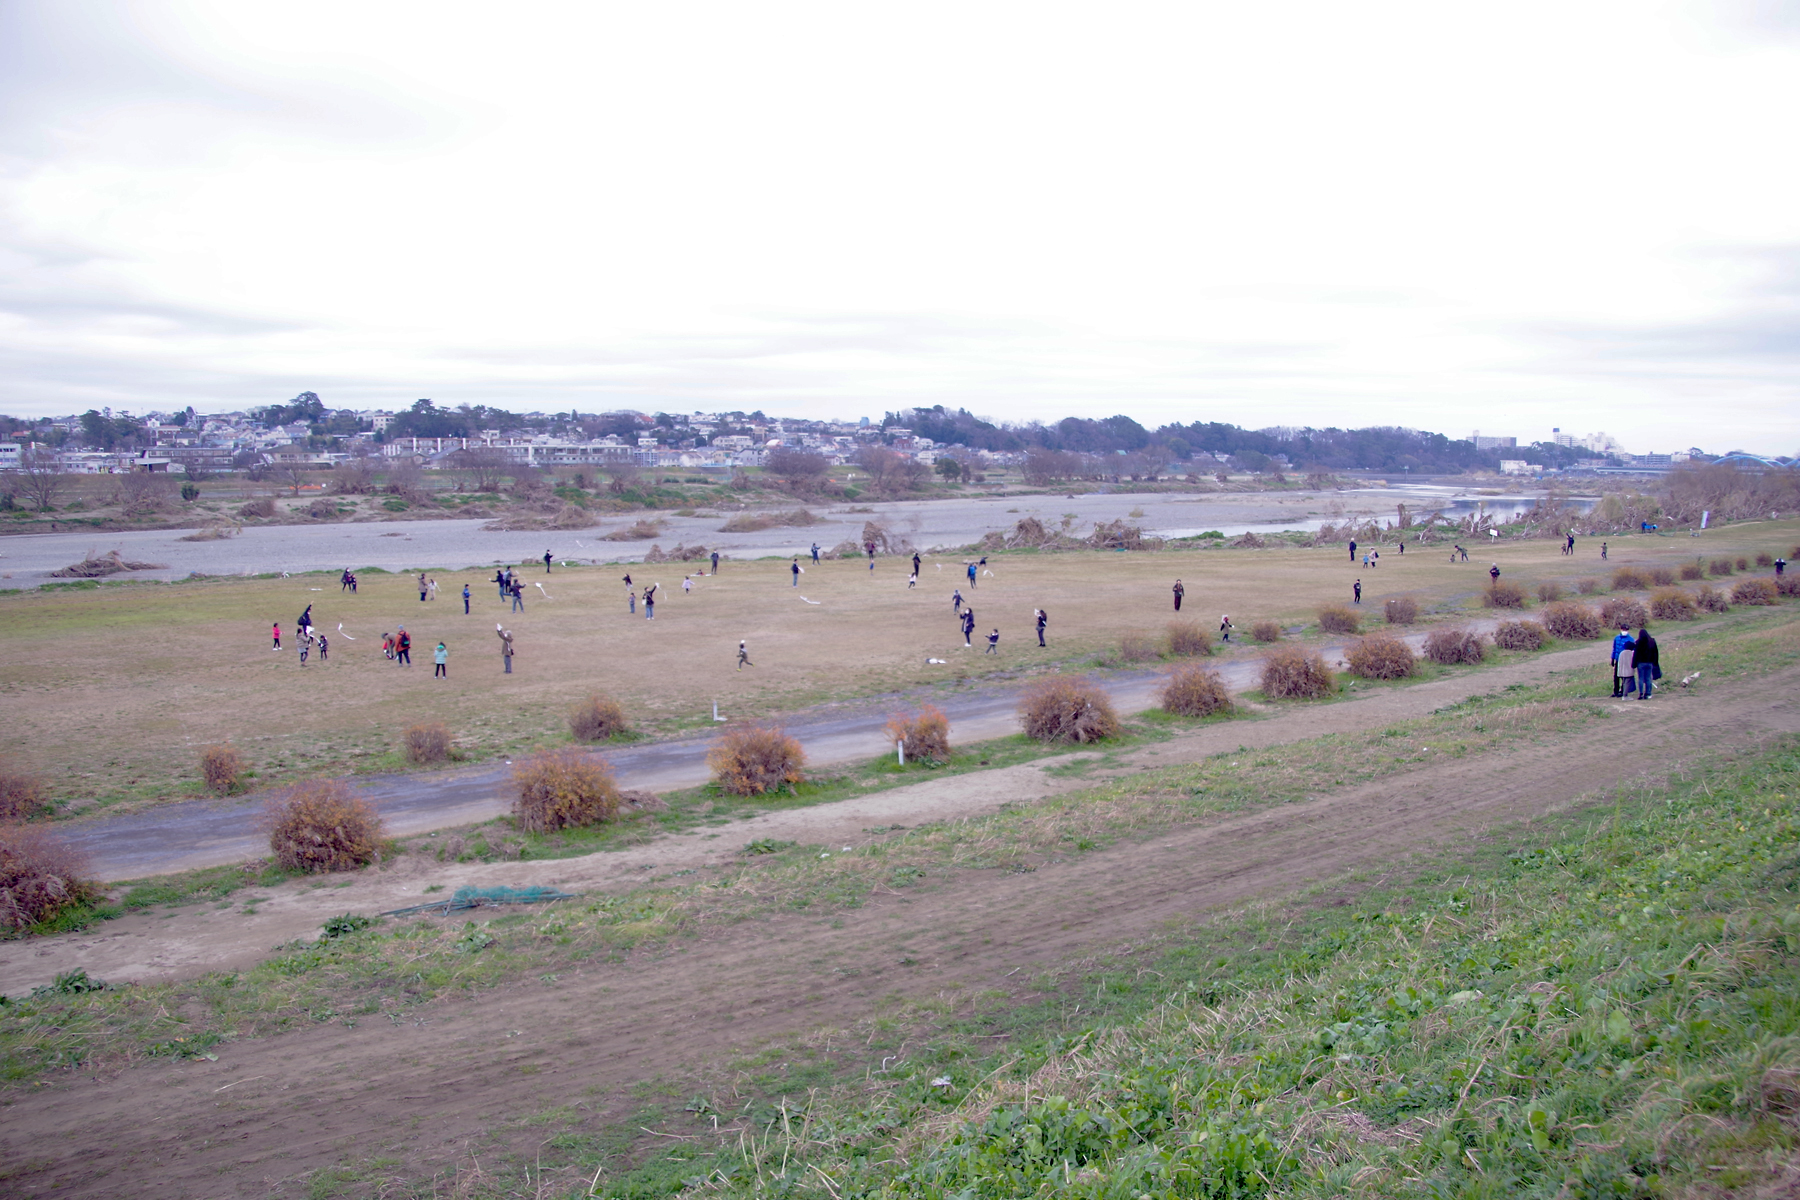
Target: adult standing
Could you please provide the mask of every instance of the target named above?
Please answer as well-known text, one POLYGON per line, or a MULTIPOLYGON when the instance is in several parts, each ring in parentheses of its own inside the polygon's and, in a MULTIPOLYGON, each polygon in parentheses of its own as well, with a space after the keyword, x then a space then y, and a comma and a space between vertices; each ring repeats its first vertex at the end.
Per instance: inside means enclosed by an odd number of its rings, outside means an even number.
POLYGON ((465 615, 470 614, 471 590, 469 585, 465 583, 461 594, 465 609, 465 615))
POLYGON ((1357 543, 1353 537, 1348 544, 1349 558, 1352 563, 1356 562, 1357 547, 1357 543))
POLYGON ((1574 556, 1575 540, 1575 536, 1571 530, 1567 535, 1564 553, 1570 556, 1574 556))
POLYGON ((447 679, 447 645, 443 642, 439 642, 433 651, 434 671, 434 678, 442 677, 447 679))
POLYGON ((972 591, 977 587, 977 564, 972 561, 967 564, 966 572, 968 581, 972 591))
POLYGON ((1608 558, 1608 544, 1603 540, 1601 551, 1601 559, 1605 562, 1608 558))
POLYGON ((815 565, 819 565, 821 548, 816 541, 811 544, 810 549, 811 559, 815 565))
POLYGON ((1651 697, 1655 680, 1661 676, 1658 645, 1648 632, 1646 627, 1640 627, 1633 650, 1633 668, 1637 676, 1638 699, 1647 700, 1651 697))
POLYGON ((513 633, 497 623, 496 629, 501 645, 501 652, 505 674, 512 674, 512 661, 515 651, 513 633))
POLYGON ((395 656, 397 665, 410 666, 410 637, 403 625, 398 627, 395 643, 395 656))
POLYGON ((546 571, 546 575, 551 573, 553 556, 550 550, 547 549, 542 556, 546 571))
POLYGON ((1780 578, 1784 576, 1787 560, 1783 557, 1777 557, 1774 561, 1774 568, 1776 577, 1780 578))
POLYGON ((312 626, 311 615, 313 606, 309 604, 296 622, 296 628, 298 633, 303 637, 312 626))
POLYGON ((795 556, 792 561, 790 566, 792 582, 792 586, 797 588, 799 576, 801 572, 798 562, 797 556, 795 556))
POLYGON ((965 648, 972 648, 972 631, 975 624, 972 607, 964 609, 962 624, 962 630, 965 640, 965 648))
POLYGON ((921 556, 916 550, 912 557, 912 571, 915 576, 920 572, 922 561, 921 556))
POLYGON ((1045 635, 1045 630, 1047 622, 1047 613, 1042 608, 1034 610, 1035 627, 1040 648, 1046 648, 1045 635))
POLYGON ((714 550, 710 554, 711 571, 713 575, 717 575, 719 571, 720 555, 718 551, 714 550))
POLYGON ((498 596, 504 601, 507 596, 507 589, 506 574, 503 569, 497 569, 495 576, 493 581, 496 583, 498 596))
POLYGON ((1612 697, 1617 698, 1624 696, 1625 677, 1620 675, 1620 659, 1625 651, 1633 649, 1635 644, 1629 632, 1628 626, 1621 623, 1612 641, 1611 650, 1612 679, 1613 683, 1612 697))
POLYGON ((654 620, 654 612, 655 594, 659 585, 653 584, 644 590, 643 599, 647 620, 654 620))
POLYGON ((513 579, 511 583, 511 611, 520 612, 524 610, 523 599, 523 580, 513 579))
POLYGON ((1183 599, 1185 595, 1185 589, 1181 580, 1177 579, 1174 584, 1172 590, 1174 611, 1178 613, 1180 611, 1183 599))
POLYGON ((428 586, 427 576, 424 572, 420 572, 418 578, 417 584, 419 593, 419 599, 422 603, 427 600, 428 586))

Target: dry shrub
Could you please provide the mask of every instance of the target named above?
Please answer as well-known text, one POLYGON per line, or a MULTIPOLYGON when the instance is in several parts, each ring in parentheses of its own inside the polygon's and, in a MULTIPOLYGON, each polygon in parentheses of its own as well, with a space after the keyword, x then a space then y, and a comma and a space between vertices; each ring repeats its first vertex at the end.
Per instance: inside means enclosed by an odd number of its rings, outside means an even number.
POLYGON ((622 789, 619 793, 620 809, 629 809, 633 813, 651 813, 667 811, 667 802, 654 792, 640 789, 622 789))
POLYGON ((1416 657, 1408 645, 1401 639, 1385 631, 1381 631, 1362 639, 1349 649, 1345 657, 1352 673, 1365 679, 1387 680, 1404 678, 1413 675, 1416 665, 1416 657))
POLYGON ((1534 651, 1541 648, 1545 641, 1545 627, 1534 621, 1501 621, 1494 633, 1494 641, 1499 648, 1509 650, 1534 651))
POLYGON ((200 770, 206 788, 218 795, 228 795, 241 789, 247 764, 238 750, 229 744, 214 744, 203 749, 200 758, 200 770))
POLYGON ((1161 708, 1172 714, 1189 717, 1204 717, 1231 710, 1232 702, 1222 679, 1215 671, 1196 664, 1185 664, 1174 669, 1166 678, 1160 694, 1161 708))
POLYGON ((1354 612, 1340 605, 1326 607, 1319 610, 1318 621, 1322 630, 1328 633, 1347 634, 1357 633, 1359 629, 1359 618, 1354 612))
POLYGON ((1800 596, 1800 575, 1783 575, 1774 581, 1778 594, 1790 597, 1800 596))
POLYGON ((1673 587, 1677 581, 1675 572, 1667 567, 1654 567, 1649 570, 1648 574, 1651 584, 1656 587, 1673 587))
POLYGON ((238 508, 237 515, 241 518, 273 518, 276 514, 276 506, 273 499, 268 497, 262 497, 250 501, 238 508))
POLYGON ((1281 640, 1283 630, 1280 624, 1271 620, 1256 621, 1252 626, 1251 632, 1254 640, 1260 643, 1273 643, 1281 640))
POLYGON ((1540 583, 1536 590, 1538 599, 1545 604, 1553 603, 1561 599, 1563 594, 1561 586, 1554 582, 1540 583))
POLYGON ((1384 604, 1384 615, 1387 623, 1409 625, 1416 622, 1419 612, 1418 602, 1410 596, 1388 598, 1384 604))
POLYGON ((1592 640, 1601 636, 1604 628, 1598 615, 1591 608, 1578 603, 1567 602, 1550 605, 1544 612, 1543 619, 1546 628, 1553 637, 1570 640, 1592 640))
POLYGON ((1709 584, 1703 584, 1694 595, 1695 604, 1702 610, 1710 613, 1723 613, 1729 611, 1729 602, 1727 597, 1709 584))
POLYGON ((60 838, 40 826, 0 824, 0 928, 23 930, 52 918, 67 908, 101 896, 101 886, 85 877, 86 863, 80 854, 60 838))
POLYGON ((1577 592, 1583 596, 1597 594, 1602 588, 1601 582, 1597 579, 1591 578, 1585 578, 1577 582, 1577 592))
POLYGON ((1738 571, 1747 571, 1749 568, 1749 560, 1744 556, 1738 556, 1735 560, 1735 566, 1738 571))
POLYGON ((1147 634, 1140 631, 1129 631, 1121 636, 1119 655, 1122 660, 1128 662, 1144 662, 1160 657, 1159 649, 1153 639, 1147 634))
POLYGON ((1731 592, 1731 603, 1743 605, 1774 605, 1779 597, 1772 579, 1752 578, 1739 581, 1731 592))
POLYGON ((402 736, 404 752, 407 759, 414 764, 428 764, 447 760, 451 754, 451 736, 447 726, 440 722, 430 722, 413 725, 405 729, 402 736))
POLYGON ((1684 581, 1697 581, 1703 579, 1705 574, 1703 565, 1699 562, 1682 565, 1679 571, 1679 578, 1684 581))
POLYGON ((1212 653, 1212 641, 1210 633, 1197 622, 1187 621, 1171 621, 1167 627, 1169 653, 1178 656, 1206 656, 1212 653))
POLYGON ((1020 713, 1024 734, 1035 740, 1054 743, 1086 743, 1112 736, 1118 732, 1120 724, 1109 695, 1102 688, 1083 678, 1065 675, 1052 675, 1039 680, 1026 689, 1021 698, 1020 713))
POLYGON ((886 724, 884 731, 889 740, 902 747, 908 761, 921 760, 940 763, 949 761, 951 754, 948 718, 939 708, 927 705, 914 713, 893 715, 886 724))
POLYGON ((1767 552, 1759 552, 1755 557, 1755 564, 1759 567, 1772 567, 1774 560, 1772 555, 1767 552))
POLYGON ((1261 689, 1270 699, 1310 699, 1329 695, 1335 687, 1335 680, 1320 656, 1298 647, 1287 646, 1275 649, 1264 656, 1261 677, 1261 689))
POLYGON ((602 540, 613 541, 646 541, 657 537, 661 531, 661 522, 656 520, 638 519, 630 526, 602 535, 602 540))
POLYGON ((1698 611, 1693 601, 1686 592, 1678 588, 1662 588, 1653 592, 1650 598, 1650 612, 1655 619, 1665 621, 1683 621, 1696 619, 1698 611))
POLYGON ((1719 577, 1731 576, 1733 572, 1733 565, 1731 559, 1722 557, 1711 560, 1708 565, 1708 570, 1711 575, 1719 577))
POLYGON ((1636 568, 1627 566, 1616 568, 1613 572, 1611 580, 1611 586, 1613 590, 1640 590, 1646 587, 1647 583, 1644 577, 1636 568))
POLYGON ((577 741, 590 742, 606 740, 626 731, 628 726, 622 705, 612 697, 595 693, 590 695, 571 709, 568 718, 571 734, 577 741))
POLYGON ((1607 629, 1618 629, 1621 625, 1633 628, 1640 628, 1648 623, 1649 615, 1647 607, 1640 601, 1628 598, 1612 598, 1603 603, 1601 610, 1601 620, 1607 629))
POLYGON ((1527 595, 1523 586, 1503 580, 1492 582, 1483 592, 1483 606, 1489 608, 1522 609, 1527 606, 1527 595))
POLYGON ((1481 639, 1465 627, 1455 626, 1431 630, 1424 644, 1424 655, 1435 663, 1450 665, 1482 662, 1485 654, 1481 639))
POLYGON ((714 772, 715 780, 723 790, 736 795, 760 795, 786 786, 793 787, 804 781, 804 754, 798 741, 788 735, 778 725, 744 722, 729 726, 707 756, 708 765, 714 772))
POLYGON ((382 820, 371 806, 339 780, 319 779, 295 784, 270 799, 265 809, 265 821, 270 833, 270 847, 279 866, 310 873, 350 870, 377 860, 383 835, 382 820))
POLYGON ((42 776, 8 762, 0 761, 0 821, 21 821, 36 815, 48 806, 50 798, 48 787, 42 776))
POLYGON ((313 499, 303 512, 308 518, 318 520, 335 520, 339 515, 338 508, 336 502, 329 498, 321 496, 313 499))
POLYGON ((517 793, 512 810, 519 828, 525 832, 542 833, 573 827, 597 825, 615 816, 622 799, 608 762, 571 746, 539 750, 514 764, 512 780, 517 793))

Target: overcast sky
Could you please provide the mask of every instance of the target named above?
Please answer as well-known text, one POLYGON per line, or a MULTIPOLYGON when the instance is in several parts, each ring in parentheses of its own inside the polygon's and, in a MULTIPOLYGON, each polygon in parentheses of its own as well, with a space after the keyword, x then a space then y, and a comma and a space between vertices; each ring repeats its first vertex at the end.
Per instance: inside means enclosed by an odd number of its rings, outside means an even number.
POLYGON ((1632 450, 1800 451, 1800 22, 1791 3, 1231 4, 574 4, 228 3, 0 0, 0 411, 249 407, 314 389, 332 406, 485 403, 516 409, 734 409, 845 418, 936 402, 1008 421, 1129 413, 1145 423, 1218 419, 1248 426, 1401 424, 1460 435, 1609 431, 1632 450))

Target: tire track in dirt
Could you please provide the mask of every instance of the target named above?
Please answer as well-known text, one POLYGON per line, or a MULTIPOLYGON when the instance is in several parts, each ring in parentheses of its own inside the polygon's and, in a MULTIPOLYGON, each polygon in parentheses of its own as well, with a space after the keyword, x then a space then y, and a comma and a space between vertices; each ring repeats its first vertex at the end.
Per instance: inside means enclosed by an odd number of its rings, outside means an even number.
MULTIPOLYGON (((620 1117, 631 1108, 631 1083, 720 1060, 785 1036, 850 1024, 899 999, 927 997, 950 985, 988 989, 1150 937, 1218 909, 1364 868, 1384 867, 1463 835, 1556 812, 1646 774, 1655 779, 1701 752, 1727 752, 1800 731, 1800 703, 1753 679, 1698 696, 1613 706, 1618 715, 1577 732, 1440 764, 1302 802, 1227 815, 1023 874, 967 872, 933 892, 871 898, 865 907, 830 916, 784 916, 723 929, 565 979, 430 1005, 414 1020, 317 1027, 266 1040, 222 1045, 218 1063, 152 1063, 100 1078, 78 1075, 33 1089, 11 1089, 0 1139, 1 1178, 13 1194, 182 1196, 260 1196, 307 1170, 374 1154, 400 1159, 402 1172, 428 1176, 506 1119, 565 1104, 620 1117)), ((541 1131, 511 1139, 527 1155, 541 1131)))

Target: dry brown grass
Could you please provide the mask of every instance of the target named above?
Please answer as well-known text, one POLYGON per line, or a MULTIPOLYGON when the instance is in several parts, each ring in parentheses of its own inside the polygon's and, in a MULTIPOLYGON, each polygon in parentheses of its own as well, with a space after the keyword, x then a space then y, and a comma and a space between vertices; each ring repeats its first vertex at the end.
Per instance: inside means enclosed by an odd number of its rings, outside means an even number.
POLYGON ((204 748, 200 757, 200 769, 203 782, 208 790, 218 795, 229 795, 241 790, 247 765, 241 753, 231 744, 216 744, 204 748))
POLYGON ((1539 601, 1547 604, 1556 602, 1562 598, 1563 591, 1560 585, 1554 582, 1544 582, 1537 587, 1536 592, 1539 601))
POLYGON ((1041 678, 1026 688, 1021 697, 1019 712, 1024 733, 1034 740, 1050 743, 1088 743, 1116 735, 1121 725, 1107 691, 1083 677, 1058 674, 1041 678))
POLYGON ((1283 633, 1282 627, 1278 622, 1270 620, 1261 620, 1253 623, 1251 630, 1252 636, 1255 641, 1266 644, 1280 641, 1283 633))
POLYGON ((86 876, 86 863, 80 854, 60 838, 41 826, 10 823, 0 825, 0 928, 21 931, 55 916, 64 909, 98 897, 103 890, 86 876))
POLYGON ((1694 599, 1697 607, 1706 612, 1713 613, 1724 613, 1729 611, 1729 601, 1727 596, 1709 584, 1704 584, 1695 591, 1694 599))
POLYGON ((1788 597, 1800 596, 1800 575, 1783 575, 1774 581, 1778 594, 1788 597))
POLYGON ((1524 587, 1503 579, 1491 583, 1482 593, 1482 605, 1487 608, 1520 609, 1527 607, 1527 597, 1524 587))
POLYGON ((452 739, 448 727, 441 722, 424 722, 407 727, 402 734, 403 751, 408 761, 418 765, 422 765, 446 761, 450 758, 452 750, 452 739))
POLYGON ((1501 649, 1519 651, 1534 651, 1541 648, 1545 641, 1545 627, 1534 621, 1521 620, 1500 622, 1493 635, 1495 643, 1501 649))
POLYGON ((804 754, 799 742, 777 725, 742 721, 729 726, 706 756, 715 781, 723 790, 736 795, 760 795, 786 787, 791 788, 804 781, 804 754))
POLYGON ((1697 581, 1703 579, 1705 575, 1704 565, 1699 562, 1694 562, 1682 566, 1679 570, 1679 578, 1684 581, 1697 581))
POLYGON ((1581 595, 1586 596, 1595 595, 1602 590, 1601 580, 1589 577, 1577 582, 1577 592, 1581 595))
POLYGON ((1411 625, 1416 622, 1419 614, 1419 604, 1415 598, 1408 596, 1388 598, 1384 604, 1384 617, 1389 624, 1411 625))
POLYGON ((1347 651, 1346 660, 1352 673, 1366 679, 1389 680, 1409 677, 1414 673, 1417 659, 1410 648, 1402 639, 1382 630, 1360 640, 1347 651))
POLYGON ((590 742, 607 740, 629 730, 623 706, 615 698, 597 693, 591 693, 569 711, 568 724, 572 737, 577 741, 590 742))
POLYGON ((1732 560, 1728 558, 1722 557, 1710 560, 1708 564, 1708 571, 1712 576, 1719 577, 1731 576, 1734 572, 1732 560))
POLYGON ((1433 662, 1445 665, 1468 664, 1477 664, 1483 661, 1485 652, 1481 639, 1465 627, 1455 626, 1434 629, 1428 634, 1424 646, 1425 656, 1433 662))
POLYGON ((250 501, 239 507, 236 514, 241 518, 273 518, 276 514, 276 506, 273 499, 268 497, 261 497, 250 501))
POLYGON ((1601 637, 1604 627, 1599 616, 1588 606, 1573 602, 1564 602, 1551 605, 1544 611, 1543 620, 1546 628, 1553 637, 1570 640, 1592 640, 1601 637))
POLYGON ((1169 651, 1170 655, 1192 657, 1211 655, 1212 650, 1212 639, 1210 633, 1196 621, 1170 621, 1166 629, 1169 651))
POLYGON ((1659 566, 1648 570, 1647 575, 1653 587, 1670 587, 1675 585, 1677 580, 1675 571, 1667 567, 1659 566))
POLYGON ((1160 693, 1160 705, 1166 711, 1176 715, 1198 718, 1232 710, 1232 701, 1223 681, 1216 671, 1195 664, 1178 666, 1167 676, 1160 693))
POLYGON ((1682 588, 1658 588, 1651 594, 1649 607, 1651 614, 1655 619, 1663 621, 1684 621, 1696 619, 1698 611, 1691 597, 1682 588))
POLYGON ((949 720, 942 710, 932 705, 926 705, 915 712, 893 715, 883 728, 888 740, 903 748, 907 761, 948 762, 952 752, 949 736, 949 720))
POLYGON ((1649 615, 1647 607, 1640 601, 1634 599, 1621 597, 1609 599, 1602 604, 1600 618, 1607 629, 1616 629, 1622 625, 1632 628, 1640 628, 1648 623, 1649 615))
POLYGON ((1318 622, 1322 632, 1338 634, 1354 634, 1359 631, 1360 625, 1358 614, 1341 605, 1334 605, 1321 608, 1318 612, 1318 622))
POLYGON ((1320 655, 1295 646, 1284 646, 1271 651, 1264 656, 1260 681, 1263 692, 1271 699, 1313 699, 1328 695, 1334 690, 1335 680, 1320 655))
POLYGON ((1739 581, 1732 589, 1731 600, 1734 604, 1753 606, 1762 605, 1773 605, 1777 603, 1779 594, 1773 581, 1765 578, 1751 578, 1739 581))
POLYGON ((512 810, 519 829, 528 832, 553 832, 564 828, 592 826, 609 820, 617 813, 622 798, 608 762, 572 746, 540 750, 514 764, 512 779, 516 794, 512 810))
POLYGON ((1611 586, 1613 590, 1642 590, 1647 586, 1647 582, 1643 574, 1635 567, 1625 566, 1614 569, 1611 579, 1611 586))
POLYGON ((278 864, 288 869, 314 873, 356 869, 378 859, 383 835, 382 820, 372 807, 339 779, 316 779, 295 784, 270 799, 265 808, 265 823, 270 833, 270 847, 278 864))
POLYGON ((1120 639, 1118 655, 1119 659, 1126 662, 1147 662, 1161 657, 1157 642, 1147 633, 1135 630, 1124 633, 1120 639))
POLYGON ((36 815, 48 806, 50 798, 49 787, 41 775, 8 761, 0 761, 0 821, 21 821, 36 815))

